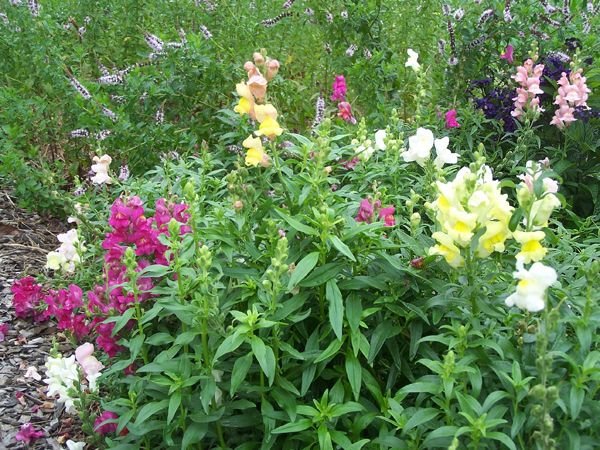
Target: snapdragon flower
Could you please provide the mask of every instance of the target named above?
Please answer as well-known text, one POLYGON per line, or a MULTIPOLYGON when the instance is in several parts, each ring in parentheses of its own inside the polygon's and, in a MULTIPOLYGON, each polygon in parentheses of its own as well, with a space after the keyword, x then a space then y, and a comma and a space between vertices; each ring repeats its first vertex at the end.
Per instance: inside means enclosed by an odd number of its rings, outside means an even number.
POLYGON ((80 253, 86 250, 82 242, 79 241, 79 237, 76 229, 72 229, 65 233, 59 234, 57 237, 61 245, 57 250, 48 253, 46 267, 55 271, 62 270, 66 272, 73 273, 77 264, 81 262, 80 253))
POLYGON ((413 69, 413 71, 417 72, 419 71, 421 66, 418 62, 418 53, 414 51, 415 50, 409 48, 408 50, 407 48, 407 53, 409 57, 405 64, 405 67, 409 67, 413 69))
POLYGON ((543 310, 545 306, 545 297, 546 289, 557 281, 557 274, 554 269, 539 262, 534 263, 529 270, 525 269, 522 261, 517 260, 517 272, 513 273, 514 278, 519 280, 517 287, 515 292, 506 298, 505 302, 508 307, 516 306, 531 312, 537 312, 543 310))
POLYGON ((424 166, 426 161, 430 159, 431 154, 431 150, 434 144, 434 136, 432 131, 424 128, 418 128, 415 134, 409 138, 409 149, 403 153, 402 156, 405 162, 417 162, 420 166, 424 166))
POLYGON ((112 178, 108 174, 109 167, 112 161, 112 159, 109 155, 105 154, 100 157, 96 156, 93 157, 93 162, 95 163, 91 166, 91 170, 95 175, 91 179, 92 183, 99 185, 112 183, 112 178))
POLYGON ((69 391, 75 388, 75 383, 79 381, 78 365, 75 360, 75 355, 65 358, 59 355, 58 357, 49 357, 45 365, 46 369, 47 378, 43 380, 48 386, 47 391, 47 397, 59 396, 58 403, 64 403, 66 411, 71 414, 76 412, 74 404, 75 398, 71 397, 69 391))
POLYGON ((440 139, 435 139, 434 144, 436 151, 436 157, 434 160, 434 165, 440 169, 446 164, 456 164, 458 160, 459 154, 451 152, 448 148, 449 142, 449 137, 444 137, 440 139))

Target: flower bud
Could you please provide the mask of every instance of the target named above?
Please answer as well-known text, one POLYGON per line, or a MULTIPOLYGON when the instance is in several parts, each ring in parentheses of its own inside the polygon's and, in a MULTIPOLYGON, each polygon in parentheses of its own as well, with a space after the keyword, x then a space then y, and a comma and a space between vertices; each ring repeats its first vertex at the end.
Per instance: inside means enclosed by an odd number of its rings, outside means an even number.
POLYGON ((324 168, 324 172, 327 174, 330 174, 332 172, 332 168, 331 166, 327 166, 324 168))
POLYGON ((168 225, 168 228, 170 236, 174 237, 175 236, 179 236, 180 232, 180 228, 181 224, 175 219, 171 218, 168 225))
POLYGON ((265 59, 263 55, 259 52, 254 52, 253 55, 253 59, 255 64, 257 65, 261 65, 265 63, 265 59))
POLYGON ((417 212, 416 212, 411 215, 410 220, 411 225, 413 228, 417 228, 421 221, 421 217, 419 213, 417 212))
POLYGON ((540 401, 542 401, 546 394, 546 389, 543 385, 539 384, 537 384, 531 388, 530 393, 531 396, 540 401))
POLYGON ((242 210, 244 206, 244 205, 243 201, 239 200, 236 200, 233 204, 234 209, 236 209, 238 211, 242 210))
POLYGON ((268 62, 267 66, 266 77, 269 81, 276 76, 280 67, 280 63, 276 60, 273 59, 268 62))

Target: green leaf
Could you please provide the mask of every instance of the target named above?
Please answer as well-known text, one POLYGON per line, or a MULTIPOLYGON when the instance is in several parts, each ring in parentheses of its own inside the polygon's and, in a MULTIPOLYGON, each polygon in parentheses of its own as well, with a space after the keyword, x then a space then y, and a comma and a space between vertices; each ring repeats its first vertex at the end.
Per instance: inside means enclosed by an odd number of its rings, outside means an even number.
POLYGON ((341 340, 336 339, 331 341, 327 348, 315 359, 314 363, 318 363, 323 361, 334 356, 340 349, 344 341, 345 340, 341 340))
POLYGON ((496 440, 500 442, 510 449, 513 450, 517 450, 517 449, 512 439, 507 435, 503 433, 499 432, 488 432, 487 435, 488 438, 496 440))
POLYGON ((585 390, 572 385, 570 391, 569 401, 571 417, 574 422, 577 418, 581 410, 585 396, 585 390))
POLYGON ((431 420, 442 412, 438 410, 433 408, 422 408, 415 413, 411 415, 411 416, 406 423, 403 428, 403 432, 407 432, 413 428, 425 423, 431 420))
POLYGON ((311 419, 302 419, 293 423, 289 423, 281 426, 275 429, 270 433, 274 434, 293 433, 303 431, 311 427, 312 423, 311 419))
POLYGON ((139 274, 142 277, 147 277, 151 278, 158 277, 162 277, 171 271, 171 267, 167 265, 156 264, 150 265, 144 268, 139 274))
POLYGON ((175 341, 175 345, 186 345, 191 343, 198 334, 198 332, 194 331, 188 331, 178 335, 175 341))
POLYGON ((146 404, 140 409, 135 421, 135 426, 140 425, 144 423, 147 419, 159 412, 167 408, 169 404, 169 399, 164 399, 160 401, 152 402, 146 404))
POLYGON ((358 401, 360 394, 362 379, 362 369, 360 364, 357 358, 351 350, 346 353, 345 367, 347 376, 351 386, 355 401, 358 401))
POLYGON ((145 343, 149 345, 157 346, 169 344, 169 343, 173 342, 174 338, 168 333, 164 332, 159 332, 147 338, 146 337, 145 343))
POLYGON ((277 209, 273 210, 295 230, 308 235, 318 235, 317 230, 309 226, 304 224, 293 218, 287 215, 281 211, 277 209))
POLYGON ((290 291, 311 272, 318 262, 319 256, 319 252, 312 252, 307 255, 299 261, 291 275, 288 283, 287 290, 290 291))
POLYGON ((182 391, 178 390, 171 394, 169 401, 167 419, 167 425, 170 424, 180 406, 181 402, 181 392, 182 391))
POLYGON ((237 358, 234 364, 231 377, 230 395, 233 397, 237 389, 244 380, 252 364, 252 353, 248 353, 248 354, 242 357, 237 358))
POLYGON ((136 311, 135 308, 129 308, 124 312, 120 315, 108 318, 102 323, 109 323, 113 322, 115 323, 114 327, 112 331, 112 336, 115 336, 122 328, 126 326, 128 322, 132 319, 136 311))
POLYGON ((438 383, 421 381, 416 382, 412 383, 403 387, 399 391, 399 393, 420 393, 424 392, 436 395, 440 393, 443 387, 438 383))
POLYGON ((339 289, 335 280, 329 280, 326 285, 326 297, 329 302, 329 318, 331 326, 339 341, 342 340, 343 329, 344 309, 343 301, 341 292, 339 289))
POLYGON ((352 261, 356 262, 356 259, 347 245, 338 238, 340 237, 334 236, 330 236, 329 238, 335 248, 341 253, 352 261))
POLYGON ((201 441, 206 434, 208 430, 208 423, 196 423, 192 422, 191 424, 188 424, 184 433, 182 441, 182 450, 187 450, 188 447, 201 441))
POLYGON ((220 357, 235 350, 243 343, 245 339, 243 335, 237 334, 232 334, 234 335, 227 336, 217 349, 217 350, 212 361, 216 361, 220 357))
POLYGON ((318 267, 308 276, 304 280, 299 283, 299 286, 304 287, 312 287, 319 286, 325 283, 334 277, 344 269, 344 265, 339 262, 332 263, 328 263, 322 266, 318 267))
POLYGON ((400 331, 397 325, 394 325, 392 321, 386 320, 378 325, 375 329, 371 337, 368 361, 369 364, 372 364, 387 339, 399 333, 400 331))
POLYGON ((250 341, 253 353, 266 376, 268 377, 269 385, 272 385, 275 377, 276 363, 274 353, 271 347, 265 345, 261 339, 255 336, 252 336, 250 341))
POLYGON ((319 444, 320 450, 333 450, 331 436, 325 423, 322 423, 318 429, 318 434, 319 444))
POLYGON ((351 330, 356 331, 358 330, 360 324, 362 313, 362 309, 361 298, 357 295, 350 295, 346 302, 346 316, 351 330))

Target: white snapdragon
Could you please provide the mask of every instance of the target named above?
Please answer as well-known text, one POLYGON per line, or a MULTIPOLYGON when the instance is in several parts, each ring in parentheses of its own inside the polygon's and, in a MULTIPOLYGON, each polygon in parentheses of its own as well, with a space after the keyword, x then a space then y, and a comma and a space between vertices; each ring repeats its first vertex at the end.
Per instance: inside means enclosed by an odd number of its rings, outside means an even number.
POLYGON ((431 154, 431 150, 434 144, 434 136, 431 130, 423 128, 418 128, 415 135, 409 137, 409 149, 403 153, 402 156, 405 162, 417 162, 420 166, 424 166, 425 162, 430 159, 431 154))
POLYGON ((551 267, 546 266, 540 262, 536 262, 531 266, 529 270, 525 269, 522 261, 517 259, 517 267, 518 271, 513 273, 514 278, 520 280, 517 285, 516 292, 507 297, 505 301, 506 305, 510 307, 515 306, 533 312, 541 311, 545 306, 545 293, 547 288, 557 281, 557 272, 551 267))
POLYGON ((375 134, 375 149, 378 150, 385 150, 386 146, 385 142, 387 135, 387 133, 385 129, 379 129, 375 134))
POLYGON ((409 57, 405 64, 405 67, 411 67, 415 72, 419 71, 421 66, 418 62, 418 53, 413 50, 409 48, 408 50, 407 48, 407 53, 409 57))
POLYGON ((61 245, 57 250, 48 253, 46 267, 53 270, 62 270, 70 273, 74 272, 76 264, 78 264, 81 260, 80 255, 85 249, 83 243, 79 241, 78 233, 76 229, 72 229, 65 233, 59 234, 57 237, 61 245))
POLYGON ((72 440, 67 440, 66 444, 68 450, 83 450, 86 444, 84 443, 86 442, 76 442, 72 440))
POLYGON ((434 161, 435 166, 441 169, 445 164, 456 164, 458 160, 459 154, 451 152, 448 148, 449 143, 449 139, 447 136, 440 139, 435 139, 434 143, 436 151, 436 157, 434 161))
POLYGON ((58 403, 64 403, 66 411, 71 414, 76 412, 74 405, 75 399, 69 395, 69 390, 75 388, 75 382, 79 381, 78 365, 75 360, 75 355, 65 358, 61 356, 56 357, 49 357, 45 365, 47 378, 43 380, 48 386, 47 395, 49 397, 59 396, 58 403))
POLYGON ((91 167, 92 173, 93 171, 95 175, 91 178, 92 183, 99 185, 112 183, 112 178, 108 174, 109 167, 112 160, 110 156, 106 154, 100 157, 94 155, 93 160, 94 163, 91 167))

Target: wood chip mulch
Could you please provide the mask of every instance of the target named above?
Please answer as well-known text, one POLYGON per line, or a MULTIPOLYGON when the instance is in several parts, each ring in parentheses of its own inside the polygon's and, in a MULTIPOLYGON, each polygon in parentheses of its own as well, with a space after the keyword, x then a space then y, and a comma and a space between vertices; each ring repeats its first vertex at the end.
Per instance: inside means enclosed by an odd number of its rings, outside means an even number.
POLYGON ((61 351, 71 352, 72 348, 64 336, 56 330, 55 324, 51 322, 36 324, 30 321, 16 320, 12 306, 12 295, 10 288, 15 280, 28 275, 34 276, 43 270, 48 252, 56 249, 59 245, 56 235, 66 231, 66 225, 63 221, 41 217, 36 214, 19 209, 6 190, 0 190, 0 324, 8 323, 8 333, 0 344, 0 449, 62 449, 67 439, 77 440, 81 433, 78 419, 65 413, 63 407, 55 403, 54 399, 45 397, 45 383, 24 377, 29 367, 35 367, 43 379, 45 375, 45 360, 55 339, 61 351), (36 429, 44 431, 46 435, 28 446, 16 441, 15 437, 21 426, 30 421, 36 429))

